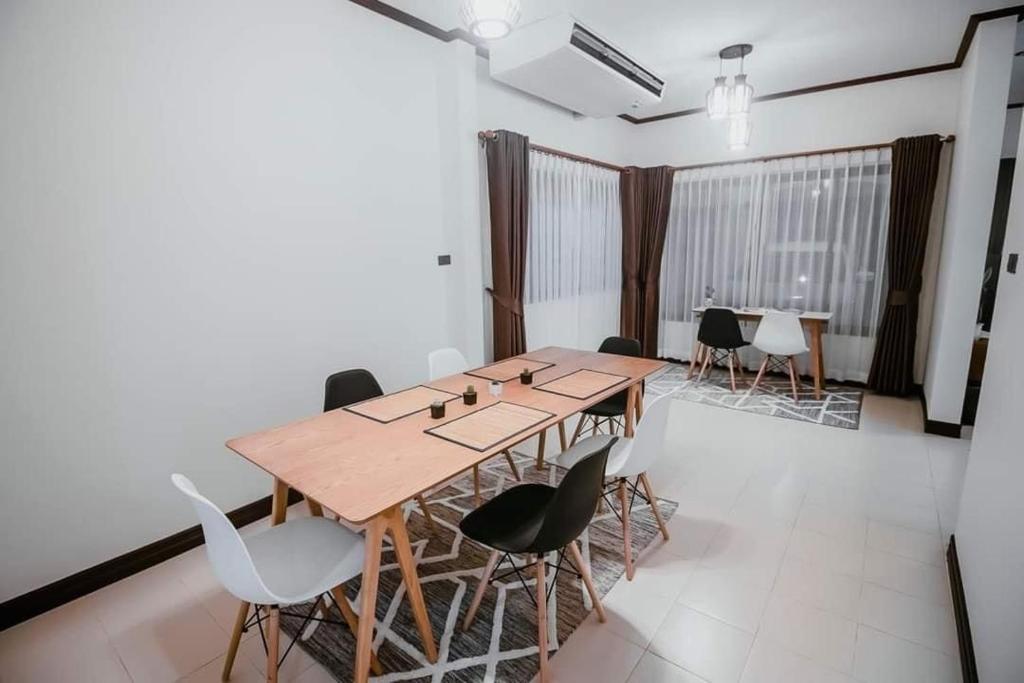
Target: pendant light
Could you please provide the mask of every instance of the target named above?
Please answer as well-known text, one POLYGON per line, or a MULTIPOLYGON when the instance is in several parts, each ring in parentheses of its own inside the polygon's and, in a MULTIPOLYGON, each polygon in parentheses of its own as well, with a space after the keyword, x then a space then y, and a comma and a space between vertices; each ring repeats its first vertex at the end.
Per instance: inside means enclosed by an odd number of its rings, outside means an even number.
POLYGON ((720 55, 720 66, 719 75, 715 78, 713 87, 707 92, 706 100, 707 113, 710 120, 717 120, 725 118, 728 113, 730 97, 730 91, 726 83, 726 78, 722 73, 722 60, 720 55))
POLYGON ((749 144, 752 125, 749 116, 737 116, 729 118, 728 145, 730 150, 741 150, 746 148, 749 144))
POLYGON ((720 71, 706 97, 707 114, 711 120, 729 118, 728 144, 730 149, 745 149, 749 143, 751 127, 750 112, 753 97, 753 87, 748 83, 744 68, 744 58, 752 52, 753 46, 749 44, 736 44, 724 48, 719 52, 720 64, 720 71), (740 59, 739 72, 734 76, 732 85, 727 85, 727 78, 722 73, 722 66, 725 61, 740 59))
POLYGON ((499 39, 508 35, 519 21, 521 9, 519 0, 463 0, 460 10, 461 17, 468 30, 474 35, 485 40, 492 40, 499 39))

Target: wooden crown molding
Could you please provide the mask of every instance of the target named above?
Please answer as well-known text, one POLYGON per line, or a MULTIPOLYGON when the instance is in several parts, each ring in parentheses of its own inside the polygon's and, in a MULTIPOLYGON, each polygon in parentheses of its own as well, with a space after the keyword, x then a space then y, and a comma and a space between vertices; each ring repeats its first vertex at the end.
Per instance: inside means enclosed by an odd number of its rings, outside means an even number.
MULTIPOLYGON (((861 77, 762 95, 754 98, 753 102, 763 102, 843 88, 927 74, 960 68, 968 52, 980 22, 1017 15, 1019 22, 1024 12, 1024 5, 1014 5, 1007 7, 973 14, 969 17, 956 54, 951 62, 861 77)), ((444 42, 462 40, 473 45, 478 55, 489 59, 489 53, 483 42, 462 28, 445 30, 417 17, 378 0, 348 0, 351 2, 444 42)), ((637 117, 624 113, 618 117, 633 124, 650 123, 697 114, 704 111, 703 106, 644 117, 637 117)))

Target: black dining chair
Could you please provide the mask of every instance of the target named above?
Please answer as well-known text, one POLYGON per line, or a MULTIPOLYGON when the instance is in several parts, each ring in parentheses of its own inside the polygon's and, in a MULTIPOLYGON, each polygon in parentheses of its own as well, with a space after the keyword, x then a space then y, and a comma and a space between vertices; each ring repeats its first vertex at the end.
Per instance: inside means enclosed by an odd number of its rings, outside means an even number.
POLYGON ((547 603, 557 584, 558 574, 563 571, 575 574, 584 582, 600 621, 605 622, 605 614, 588 569, 575 542, 592 519, 603 490, 605 468, 610 450, 618 436, 602 436, 592 439, 593 445, 567 472, 557 488, 543 484, 521 484, 505 491, 468 514, 459 526, 466 537, 492 549, 463 623, 464 631, 471 626, 488 585, 493 581, 512 576, 517 576, 537 606, 541 681, 547 681, 547 603), (513 562, 512 555, 533 556, 536 597, 531 593, 523 572, 530 570, 513 562), (547 553, 559 552, 557 564, 550 564, 545 560, 547 553), (511 569, 496 577, 494 572, 508 560, 511 569), (563 565, 567 549, 576 571, 563 565), (545 572, 548 567, 555 569, 549 587, 545 572))
POLYGON ((736 392, 736 370, 740 375, 741 379, 745 381, 743 370, 737 351, 739 349, 748 346, 749 342, 744 340, 737 317, 732 309, 712 307, 704 311, 698 331, 698 345, 697 360, 701 365, 698 381, 700 381, 708 367, 724 360, 728 360, 732 392, 736 392))
MULTIPOLYGON (((324 412, 326 412, 384 395, 382 388, 372 373, 364 369, 351 369, 331 374, 325 382, 324 405, 324 412)), ((431 530, 436 532, 436 525, 423 495, 417 495, 416 500, 431 530)))
MULTIPOLYGON (((624 390, 582 411, 569 446, 575 445, 585 426, 589 425, 592 430, 592 434, 596 435, 603 424, 607 429, 609 433, 614 434, 619 429, 624 429, 624 418, 628 396, 628 390, 624 390)), ((640 343, 637 339, 613 336, 605 339, 599 347, 598 352, 634 357, 640 357, 642 353, 640 343)))

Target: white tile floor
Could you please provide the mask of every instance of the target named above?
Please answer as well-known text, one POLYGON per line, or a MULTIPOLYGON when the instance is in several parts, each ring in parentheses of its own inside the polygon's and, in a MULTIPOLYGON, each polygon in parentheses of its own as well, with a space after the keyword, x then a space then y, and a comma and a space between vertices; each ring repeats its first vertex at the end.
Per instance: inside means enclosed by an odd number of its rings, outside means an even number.
MULTIPOLYGON (((952 531, 969 442, 922 435, 918 402, 867 396, 860 431, 852 431, 804 424, 679 401, 674 403, 665 455, 650 474, 657 493, 681 504, 670 524, 671 542, 657 542, 641 556, 634 582, 619 581, 604 601, 610 620, 602 625, 591 615, 552 660, 555 680, 618 683, 941 683, 959 680, 956 642, 944 562, 944 541, 952 531)), ((0 679, 3 683, 65 681, 217 681, 237 603, 218 586, 200 549, 196 550, 0 634, 0 679)), ((233 681, 262 681, 263 653, 258 638, 248 637, 240 650, 233 681)), ((331 679, 311 658, 296 650, 287 659, 281 680, 315 683, 331 679)))

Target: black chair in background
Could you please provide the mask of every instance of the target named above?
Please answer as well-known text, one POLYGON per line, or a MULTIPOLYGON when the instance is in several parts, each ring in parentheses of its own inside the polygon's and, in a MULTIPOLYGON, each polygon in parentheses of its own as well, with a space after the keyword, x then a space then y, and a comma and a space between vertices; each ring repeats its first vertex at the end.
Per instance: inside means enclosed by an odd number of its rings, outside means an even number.
MULTIPOLYGON (((383 396, 384 392, 373 374, 364 369, 350 369, 333 374, 328 377, 325 384, 324 405, 324 412, 330 411, 370 399, 383 396)), ((417 495, 416 499, 427 522, 432 531, 436 531, 436 526, 425 499, 422 495, 417 495)))
MULTIPOLYGON (((702 378, 708 367, 724 360, 728 360, 732 392, 736 392, 736 383, 735 372, 739 371, 741 379, 745 378, 737 350, 750 344, 744 339, 736 316, 732 309, 724 308, 707 308, 703 313, 697 336, 698 342, 697 360, 701 365, 698 381, 702 378)), ((688 378, 692 376, 693 365, 688 372, 688 378)))
POLYGON ((538 641, 540 657, 540 681, 547 682, 547 602, 557 583, 558 574, 562 571, 574 573, 583 580, 601 622, 605 622, 605 613, 575 541, 591 521, 603 491, 604 473, 610 449, 618 437, 602 436, 592 440, 594 447, 571 467, 557 488, 542 484, 522 484, 507 490, 468 514, 459 526, 465 536, 492 549, 464 621, 464 630, 470 629, 488 584, 515 574, 536 604, 538 612, 538 641), (511 555, 532 555, 536 582, 536 597, 530 592, 523 574, 529 568, 515 565, 511 555), (559 551, 557 564, 548 564, 545 559, 546 553, 559 551), (512 567, 498 577, 493 574, 507 560, 512 567), (576 572, 562 565, 567 549, 576 572), (548 588, 545 571, 548 566, 555 570, 548 588))
MULTIPOLYGON (((586 423, 592 427, 592 433, 596 435, 602 423, 607 427, 609 433, 614 434, 616 430, 624 428, 623 422, 628 396, 628 390, 624 390, 582 411, 570 443, 570 447, 576 443, 586 423)), ((640 357, 642 353, 639 340, 614 336, 605 339, 599 347, 598 352, 634 357, 640 357)))

